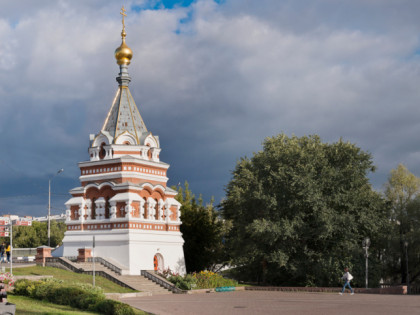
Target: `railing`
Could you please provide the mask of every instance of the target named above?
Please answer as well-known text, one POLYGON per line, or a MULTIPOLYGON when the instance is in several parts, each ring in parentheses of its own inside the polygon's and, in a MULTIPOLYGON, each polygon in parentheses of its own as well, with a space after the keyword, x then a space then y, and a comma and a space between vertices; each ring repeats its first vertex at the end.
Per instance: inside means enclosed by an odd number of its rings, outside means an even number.
MULTIPOLYGON (((413 294, 415 295, 420 294, 420 285, 418 284, 410 284, 409 293, 407 294, 413 294)), ((382 283, 384 284, 380 284, 380 288, 382 289, 386 288, 390 288, 397 287, 406 286, 406 284, 400 284, 386 283, 382 283)))
POLYGON ((420 285, 418 284, 410 284, 410 294, 420 294, 420 285))
POLYGON ((12 251, 12 257, 21 257, 36 256, 37 252, 37 248, 13 248, 12 251))
MULTIPOLYGON (((46 264, 50 266, 58 267, 62 266, 76 273, 93 274, 93 271, 86 271, 82 268, 79 268, 72 263, 68 258, 62 257, 47 257, 46 260, 46 264)), ((105 271, 95 271, 95 274, 103 277, 121 286, 129 288, 133 290, 137 290, 136 289, 125 283, 121 281, 112 275, 105 271)), ((100 257, 96 257, 94 258, 98 258, 100 257)))
POLYGON ((156 283, 157 284, 174 293, 182 294, 186 294, 184 293, 188 292, 177 287, 173 284, 165 279, 157 275, 154 271, 142 270, 141 271, 141 275, 156 283))
MULTIPOLYGON (((137 289, 122 281, 121 281, 112 275, 105 271, 101 271, 95 271, 95 275, 104 277, 105 278, 123 287, 125 287, 131 289, 135 291, 139 291, 137 289)), ((93 271, 86 271, 84 270, 83 272, 84 274, 93 275, 93 271)))
POLYGON ((44 260, 46 260, 46 264, 51 266, 52 265, 59 265, 63 266, 68 269, 74 272, 78 273, 82 273, 83 271, 83 269, 77 267, 68 259, 64 257, 48 257, 44 260))
POLYGON ((77 256, 66 256, 65 258, 72 262, 77 262, 77 256))
MULTIPOLYGON (((116 266, 116 264, 104 259, 101 257, 95 257, 95 262, 97 262, 101 264, 114 272, 120 275, 122 275, 126 273, 124 269, 122 267, 118 266, 116 266)), ((93 257, 89 257, 88 259, 87 257, 88 262, 93 262, 93 257)))

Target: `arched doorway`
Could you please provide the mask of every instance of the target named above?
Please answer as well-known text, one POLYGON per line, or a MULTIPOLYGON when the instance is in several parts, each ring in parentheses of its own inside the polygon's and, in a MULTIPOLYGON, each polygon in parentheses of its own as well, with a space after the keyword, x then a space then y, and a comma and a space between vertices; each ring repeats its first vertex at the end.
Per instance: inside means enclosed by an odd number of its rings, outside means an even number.
POLYGON ((163 256, 161 254, 157 253, 158 254, 154 255, 154 270, 157 271, 163 271, 164 269, 164 265, 163 256))

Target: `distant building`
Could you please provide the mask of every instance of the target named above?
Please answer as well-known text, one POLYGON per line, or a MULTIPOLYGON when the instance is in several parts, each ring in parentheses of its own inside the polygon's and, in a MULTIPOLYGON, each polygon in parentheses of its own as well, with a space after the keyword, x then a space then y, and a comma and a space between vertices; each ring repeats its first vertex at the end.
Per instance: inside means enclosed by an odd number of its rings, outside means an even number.
POLYGON ((70 190, 72 198, 66 202, 67 210, 67 228, 62 247, 52 253, 56 256, 77 256, 79 248, 92 247, 94 236, 96 244, 95 251, 96 256, 115 261, 128 269, 130 274, 138 275, 141 270, 154 270, 168 268, 182 274, 186 272, 183 249, 184 240, 180 231, 180 203, 174 199, 178 192, 167 186, 167 172, 169 165, 160 161, 159 155, 161 151, 159 138, 147 129, 128 87, 131 78, 128 73, 128 66, 132 57, 132 52, 125 42, 126 33, 123 18, 122 43, 115 51, 115 56, 120 69, 117 79, 119 86, 110 110, 101 129, 97 135, 91 135, 89 151, 90 161, 79 162, 81 186, 70 190))
MULTIPOLYGON (((66 214, 64 213, 57 215, 52 215, 50 216, 50 220, 60 222, 65 222, 66 218, 66 214)), ((45 222, 49 221, 48 220, 48 216, 43 216, 41 217, 33 217, 32 221, 45 222)))
POLYGON ((2 216, 1 214, 0 220, 5 221, 9 221, 18 220, 20 217, 17 215, 7 214, 3 214, 2 216))
MULTIPOLYGON (((30 222, 35 221, 42 222, 46 222, 48 221, 47 216, 36 217, 30 216, 21 216, 15 215, 8 214, 4 215, 0 215, 0 221, 10 221, 14 222, 19 221, 28 221, 30 222)), ((61 222, 65 222, 66 218, 66 213, 61 213, 63 214, 49 216, 51 217, 49 218, 54 221, 61 222)))

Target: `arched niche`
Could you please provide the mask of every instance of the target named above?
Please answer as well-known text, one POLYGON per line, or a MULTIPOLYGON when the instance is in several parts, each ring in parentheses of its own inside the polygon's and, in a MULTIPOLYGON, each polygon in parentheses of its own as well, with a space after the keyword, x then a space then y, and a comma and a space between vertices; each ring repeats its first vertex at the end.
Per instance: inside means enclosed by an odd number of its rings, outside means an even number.
POLYGON ((115 144, 126 145, 136 145, 138 144, 136 139, 133 135, 126 131, 123 133, 115 139, 115 144))
POLYGON ((101 131, 95 138, 92 144, 92 147, 98 147, 102 145, 102 144, 107 145, 109 145, 112 141, 112 137, 111 137, 103 132, 101 131))

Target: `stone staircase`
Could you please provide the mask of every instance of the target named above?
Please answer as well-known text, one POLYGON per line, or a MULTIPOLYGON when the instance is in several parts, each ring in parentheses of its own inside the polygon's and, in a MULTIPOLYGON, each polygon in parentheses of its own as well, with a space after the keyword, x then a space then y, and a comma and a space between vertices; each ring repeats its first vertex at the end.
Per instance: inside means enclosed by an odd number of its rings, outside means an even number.
MULTIPOLYGON (((108 279, 122 286, 126 287, 142 292, 148 292, 152 295, 171 294, 173 292, 165 288, 141 275, 121 275, 118 273, 100 263, 96 262, 95 265, 95 273, 108 279)), ((71 264, 73 268, 70 268, 74 271, 87 274, 93 274, 93 266, 92 262, 87 262, 79 263, 67 261, 67 264, 71 264)), ((69 266, 66 266, 68 270, 69 266)))

